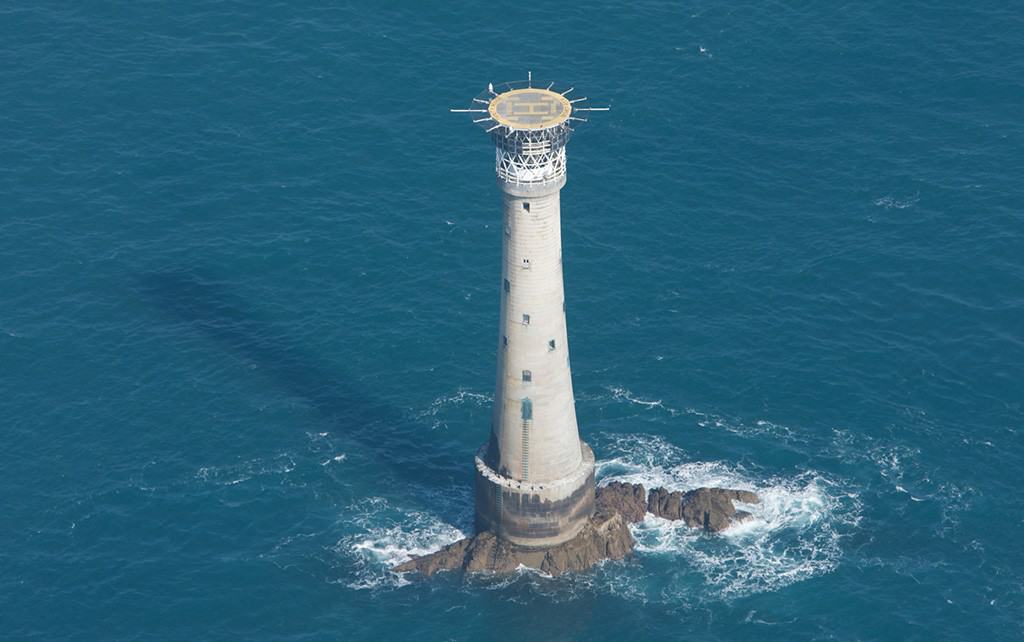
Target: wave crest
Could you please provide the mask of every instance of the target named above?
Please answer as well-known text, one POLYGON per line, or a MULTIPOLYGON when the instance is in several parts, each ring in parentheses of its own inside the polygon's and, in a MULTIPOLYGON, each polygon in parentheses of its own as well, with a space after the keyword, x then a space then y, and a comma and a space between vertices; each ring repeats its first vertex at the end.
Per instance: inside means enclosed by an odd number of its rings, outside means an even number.
MULTIPOLYGON (((595 444, 610 457, 596 463, 599 484, 615 480, 683 491, 703 486, 752 490, 760 495, 760 504, 739 506, 753 515, 753 519, 718 536, 707 536, 682 524, 651 516, 632 527, 637 541, 636 556, 629 562, 603 564, 592 572, 551 579, 526 570, 507 576, 471 577, 466 589, 504 589, 510 587, 529 587, 531 592, 559 601, 571 600, 583 593, 611 593, 634 602, 663 602, 685 607, 772 591, 831 571, 841 562, 843 541, 860 522, 861 500, 841 482, 811 470, 791 477, 759 475, 740 466, 717 461, 690 461, 686 452, 662 437, 635 435, 596 435, 595 444)), ((410 582, 389 569, 415 555, 428 554, 465 536, 462 530, 431 513, 398 509, 381 498, 370 498, 346 511, 356 531, 338 542, 334 552, 352 561, 351 572, 336 580, 354 589, 394 589, 410 582)), ((473 502, 465 496, 450 501, 473 502)))
POLYGON ((414 557, 428 554, 465 537, 462 531, 431 514, 417 511, 406 512, 394 509, 384 498, 369 498, 356 511, 352 521, 360 530, 342 539, 334 548, 337 553, 351 558, 354 562, 354 578, 347 578, 346 585, 354 589, 372 589, 402 586, 409 583, 402 575, 391 572, 391 568, 414 557))
POLYGON ((645 569, 669 574, 669 583, 660 597, 668 601, 699 602, 709 598, 728 599, 755 593, 767 592, 834 570, 842 555, 841 541, 859 523, 861 504, 856 494, 843 488, 842 484, 812 470, 794 477, 758 478, 741 467, 718 462, 683 462, 682 451, 658 437, 647 438, 631 435, 614 437, 611 449, 619 454, 598 464, 600 484, 613 480, 642 484, 649 489, 659 487, 683 491, 704 486, 752 490, 761 497, 761 504, 739 506, 753 515, 752 521, 733 527, 720 536, 709 537, 680 523, 650 516, 632 528, 645 569))

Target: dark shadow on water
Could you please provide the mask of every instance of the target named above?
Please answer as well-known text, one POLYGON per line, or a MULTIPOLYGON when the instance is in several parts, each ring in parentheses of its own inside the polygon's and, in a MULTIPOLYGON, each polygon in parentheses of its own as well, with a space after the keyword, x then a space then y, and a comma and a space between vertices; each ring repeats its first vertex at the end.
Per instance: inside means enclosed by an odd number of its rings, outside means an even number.
POLYGON ((332 430, 356 441, 363 452, 372 456, 381 467, 381 481, 396 485, 393 491, 408 499, 415 499, 408 491, 410 485, 429 491, 450 489, 453 484, 470 484, 470 460, 457 462, 441 453, 430 453, 423 442, 424 428, 392 407, 368 394, 341 376, 337 367, 309 353, 298 342, 260 319, 256 307, 218 284, 193 272, 170 271, 145 275, 140 279, 143 296, 158 305, 162 312, 177 321, 188 323, 193 330, 213 340, 226 351, 253 362, 281 389, 306 401, 321 414, 332 430))
MULTIPOLYGON (((412 503, 433 512, 450 523, 457 523, 472 506, 453 507, 451 502, 432 501, 430 496, 453 491, 453 486, 462 485, 471 491, 472 471, 471 458, 430 452, 424 441, 425 427, 346 380, 328 360, 313 356, 292 338, 260 319, 257 307, 209 278, 185 271, 147 274, 140 279, 141 294, 157 306, 162 313, 221 346, 225 352, 253 362, 283 391, 307 401, 336 433, 354 439, 363 453, 371 455, 381 470, 381 494, 400 497, 405 507, 412 503)), ((520 582, 512 589, 483 591, 479 608, 498 619, 514 621, 537 638, 575 640, 587 631, 593 616, 594 597, 588 590, 574 600, 555 602, 520 582), (536 616, 523 616, 522 603, 529 603, 536 616), (516 603, 508 602, 509 590, 518 596, 516 603)))

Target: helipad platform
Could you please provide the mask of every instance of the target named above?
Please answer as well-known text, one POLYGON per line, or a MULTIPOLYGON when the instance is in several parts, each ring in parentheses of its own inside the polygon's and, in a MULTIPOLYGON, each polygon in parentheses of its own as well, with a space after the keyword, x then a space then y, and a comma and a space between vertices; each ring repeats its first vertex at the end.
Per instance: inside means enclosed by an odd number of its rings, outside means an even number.
POLYGON ((558 93, 545 89, 528 88, 513 90, 500 94, 492 99, 488 107, 488 113, 494 121, 511 129, 524 130, 538 130, 556 126, 568 120, 572 111, 572 107, 568 99, 558 93))

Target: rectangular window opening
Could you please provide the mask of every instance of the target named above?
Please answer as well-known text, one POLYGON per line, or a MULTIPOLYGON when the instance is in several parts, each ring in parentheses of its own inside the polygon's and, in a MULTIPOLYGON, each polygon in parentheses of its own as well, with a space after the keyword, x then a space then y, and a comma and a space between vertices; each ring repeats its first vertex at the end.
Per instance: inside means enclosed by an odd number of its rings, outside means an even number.
POLYGON ((527 421, 532 420, 532 401, 528 398, 523 398, 521 404, 521 410, 522 420, 527 421))
POLYGON ((527 269, 531 268, 530 267, 530 259, 528 258, 523 258, 522 261, 522 268, 527 269))
POLYGON ((522 324, 525 325, 529 325, 530 323, 530 315, 528 314, 523 314, 522 317, 522 324))
POLYGON ((522 381, 525 382, 532 382, 532 372, 529 370, 523 370, 522 373, 522 381))
POLYGON ((553 352, 556 348, 556 341, 553 339, 548 341, 548 350, 553 352))
POLYGON ((507 336, 503 335, 502 338, 502 346, 505 348, 509 347, 508 346, 508 340, 507 336))
POLYGON ((508 279, 505 279, 503 285, 505 293, 509 293, 510 291, 510 283, 508 279))
POLYGON ((530 210, 530 203, 526 202, 524 202, 522 203, 522 207, 525 211, 529 212, 530 210))

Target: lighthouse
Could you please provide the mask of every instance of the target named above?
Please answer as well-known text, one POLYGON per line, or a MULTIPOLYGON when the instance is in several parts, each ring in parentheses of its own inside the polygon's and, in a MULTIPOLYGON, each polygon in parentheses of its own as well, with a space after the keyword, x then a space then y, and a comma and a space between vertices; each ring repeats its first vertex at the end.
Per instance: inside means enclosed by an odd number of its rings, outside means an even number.
POLYGON ((594 452, 580 437, 575 410, 566 319, 561 234, 560 193, 566 182, 566 145, 576 123, 587 121, 580 113, 608 109, 583 106, 587 98, 574 96, 574 88, 533 82, 532 76, 526 81, 489 85, 468 108, 451 111, 474 114, 474 121, 488 132, 495 147, 495 166, 501 197, 503 222, 496 383, 489 438, 475 456, 475 524, 478 532, 490 531, 518 546, 543 548, 574 538, 594 511, 594 452))

